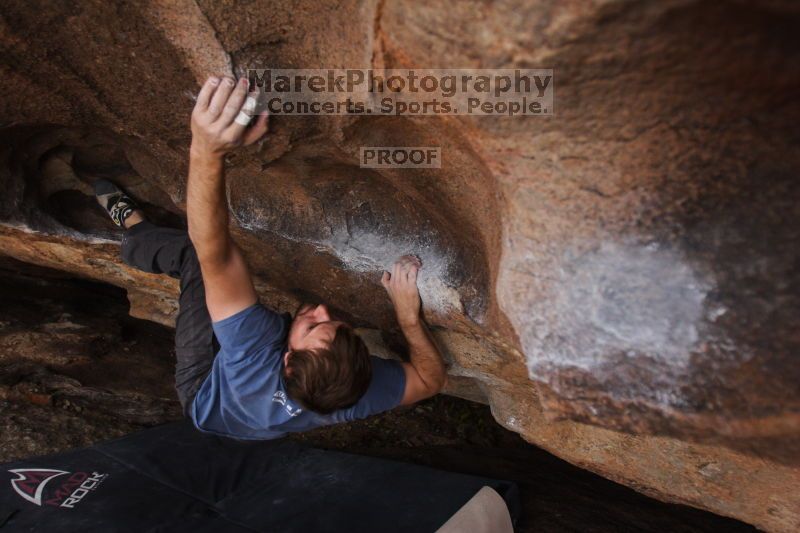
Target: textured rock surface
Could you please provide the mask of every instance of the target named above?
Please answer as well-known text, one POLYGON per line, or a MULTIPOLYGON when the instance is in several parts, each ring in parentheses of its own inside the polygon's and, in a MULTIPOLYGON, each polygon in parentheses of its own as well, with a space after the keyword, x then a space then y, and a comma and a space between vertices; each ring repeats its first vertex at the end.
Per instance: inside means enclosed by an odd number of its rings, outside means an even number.
POLYGON ((506 3, 384 2, 150 2, 118 5, 97 1, 72 5, 7 2, 0 17, 1 68, 0 135, 0 251, 20 259, 126 287, 134 314, 168 324, 174 312, 174 281, 132 271, 118 261, 118 235, 91 203, 89 184, 98 177, 113 177, 143 201, 150 216, 166 224, 180 225, 189 134, 186 126, 198 80, 211 72, 238 72, 247 67, 555 67, 556 117, 503 119, 488 118, 282 117, 272 122, 273 133, 264 145, 236 155, 229 168, 229 194, 238 240, 246 248, 264 301, 286 310, 304 298, 325 299, 358 325, 380 350, 403 351, 379 280, 380 269, 399 253, 416 252, 426 265, 420 282, 427 315, 451 363, 452 393, 490 403, 497 421, 568 460, 665 500, 691 504, 780 532, 800 529, 800 371, 798 363, 800 172, 800 41, 796 32, 800 11, 792 2, 555 2, 532 0, 506 3), (361 145, 441 145, 448 164, 440 170, 370 171, 358 168, 356 154, 361 145))
POLYGON ((124 291, 98 283, 54 278, 57 272, 0 257, 0 287, 3 297, 0 308, 0 458, 1 462, 88 445, 100 440, 117 437, 141 428, 181 418, 181 411, 169 378, 173 368, 170 351, 174 333, 168 328, 128 317, 124 291))

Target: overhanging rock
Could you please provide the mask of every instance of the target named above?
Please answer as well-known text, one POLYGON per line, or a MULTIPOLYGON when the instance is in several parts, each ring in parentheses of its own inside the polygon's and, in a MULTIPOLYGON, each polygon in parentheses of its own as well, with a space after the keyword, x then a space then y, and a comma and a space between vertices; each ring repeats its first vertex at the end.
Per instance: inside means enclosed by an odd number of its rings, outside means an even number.
POLYGON ((13 257, 126 287, 135 313, 167 324, 174 312, 174 281, 132 271, 118 260, 118 235, 94 205, 89 186, 98 176, 115 179, 143 202, 150 216, 164 224, 181 225, 192 97, 205 75, 252 68, 429 67, 554 67, 556 74, 556 115, 548 118, 384 117, 278 117, 267 142, 236 155, 229 164, 229 196, 237 239, 246 251, 264 301, 284 310, 309 297, 327 300, 361 327, 377 351, 397 349, 397 330, 379 280, 380 271, 397 253, 416 252, 426 263, 421 286, 427 317, 452 364, 453 393, 490 403, 498 421, 560 457, 662 499, 698 506, 778 532, 800 529, 800 367, 797 363, 800 302, 797 126, 800 122, 800 41, 795 30, 800 14, 793 2, 772 1, 759 6, 736 2, 669 1, 654 3, 603 2, 587 5, 522 0, 474 12, 474 6, 400 2, 251 2, 224 8, 212 2, 58 5, 7 1, 0 17, 3 60, 0 144, 0 251, 13 257), (360 145, 441 146, 446 163, 440 170, 364 170, 356 164, 360 145))

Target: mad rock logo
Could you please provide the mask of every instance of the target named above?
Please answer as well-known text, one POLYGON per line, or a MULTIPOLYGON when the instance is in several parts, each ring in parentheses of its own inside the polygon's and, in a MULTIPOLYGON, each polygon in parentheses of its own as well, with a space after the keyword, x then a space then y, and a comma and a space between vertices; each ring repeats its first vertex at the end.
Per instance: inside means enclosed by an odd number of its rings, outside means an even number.
POLYGON ((26 500, 38 506, 47 505, 68 508, 72 508, 91 492, 97 489, 98 486, 109 474, 80 472, 71 473, 63 470, 33 468, 35 469, 17 469, 8 471, 16 476, 11 482, 12 487, 16 493, 26 500))

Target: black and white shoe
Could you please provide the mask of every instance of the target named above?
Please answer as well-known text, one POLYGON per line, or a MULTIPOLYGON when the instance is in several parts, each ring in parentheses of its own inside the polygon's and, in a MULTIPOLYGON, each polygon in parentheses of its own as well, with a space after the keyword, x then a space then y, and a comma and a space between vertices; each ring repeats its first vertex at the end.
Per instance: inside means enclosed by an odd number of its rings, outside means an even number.
POLYGON ((94 182, 94 191, 98 202, 106 211, 114 223, 120 227, 124 227, 124 221, 138 208, 137 204, 118 187, 113 183, 107 180, 101 179, 94 182))

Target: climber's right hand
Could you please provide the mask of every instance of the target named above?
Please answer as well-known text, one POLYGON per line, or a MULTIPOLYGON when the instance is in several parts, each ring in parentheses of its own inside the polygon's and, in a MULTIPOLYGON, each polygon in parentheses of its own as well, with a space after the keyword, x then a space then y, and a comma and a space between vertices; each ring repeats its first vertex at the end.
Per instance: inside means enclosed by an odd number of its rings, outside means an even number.
POLYGON ((262 113, 252 126, 248 126, 251 117, 255 112, 255 95, 248 96, 248 80, 242 77, 237 83, 233 78, 212 76, 204 84, 198 96, 191 118, 192 141, 191 148, 192 155, 207 157, 222 157, 228 152, 241 146, 247 146, 257 141, 266 133, 268 116, 266 112, 262 113))

